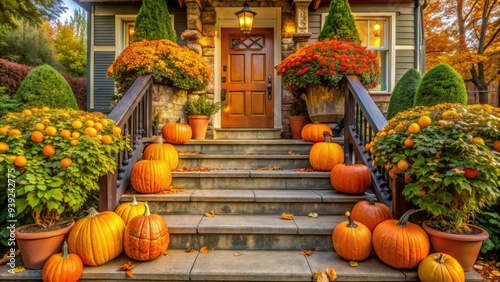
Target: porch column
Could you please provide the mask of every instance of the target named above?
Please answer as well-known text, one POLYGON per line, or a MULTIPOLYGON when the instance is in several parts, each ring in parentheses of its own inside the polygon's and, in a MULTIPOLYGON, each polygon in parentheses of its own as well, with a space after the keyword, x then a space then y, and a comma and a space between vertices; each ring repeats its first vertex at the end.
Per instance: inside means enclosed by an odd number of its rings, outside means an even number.
POLYGON ((295 18, 296 32, 293 36, 293 40, 297 49, 304 47, 307 43, 312 34, 308 30, 308 8, 312 0, 292 0, 295 7, 295 18))
POLYGON ((200 15, 201 17, 201 9, 202 5, 200 0, 185 0, 187 11, 187 29, 181 34, 181 38, 187 41, 187 47, 192 50, 196 52, 200 55, 202 54, 202 49, 199 43, 199 40, 202 36, 201 31, 202 33, 202 25, 200 15))

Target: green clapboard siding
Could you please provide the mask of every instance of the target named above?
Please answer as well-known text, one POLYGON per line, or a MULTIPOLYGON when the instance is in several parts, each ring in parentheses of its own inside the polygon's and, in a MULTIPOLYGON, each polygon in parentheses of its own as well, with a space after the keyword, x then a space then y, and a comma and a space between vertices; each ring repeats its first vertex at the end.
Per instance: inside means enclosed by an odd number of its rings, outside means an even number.
POLYGON ((115 58, 115 51, 95 51, 94 54, 94 107, 92 110, 96 111, 100 111, 106 113, 110 113, 110 103, 112 96, 114 92, 114 79, 106 79, 106 72, 109 67, 113 62, 115 58))
POLYGON ((99 46, 115 46, 115 16, 94 16, 94 45, 99 46))

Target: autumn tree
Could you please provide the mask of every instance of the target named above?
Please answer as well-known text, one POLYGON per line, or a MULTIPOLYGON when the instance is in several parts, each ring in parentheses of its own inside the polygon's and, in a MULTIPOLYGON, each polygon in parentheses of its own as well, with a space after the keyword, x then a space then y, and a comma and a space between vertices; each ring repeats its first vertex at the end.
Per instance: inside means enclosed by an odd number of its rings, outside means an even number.
POLYGON ((425 17, 427 70, 440 63, 446 63, 452 66, 461 76, 466 81, 470 81, 476 86, 480 93, 479 98, 479 103, 488 103, 488 85, 500 77, 500 4, 498 0, 459 0, 451 1, 429 0, 429 5, 425 10, 425 17))
POLYGON ((63 0, 53 0, 49 1, 45 0, 0 0, 0 28, 17 28, 20 21, 32 26, 41 26, 44 20, 56 20, 61 14, 65 12, 66 8, 63 4, 63 0))

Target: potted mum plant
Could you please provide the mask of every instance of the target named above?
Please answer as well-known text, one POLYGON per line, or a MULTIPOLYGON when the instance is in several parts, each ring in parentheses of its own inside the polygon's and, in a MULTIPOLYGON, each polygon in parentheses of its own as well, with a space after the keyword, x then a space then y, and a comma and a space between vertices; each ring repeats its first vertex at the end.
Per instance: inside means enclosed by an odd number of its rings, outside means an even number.
MULTIPOLYGON (((127 141, 121 134, 121 129, 115 126, 115 122, 101 113, 90 113, 69 109, 51 109, 45 107, 24 110, 20 113, 8 113, 0 119, 0 187, 5 187, 1 197, 2 205, 9 208, 2 210, 2 219, 14 220, 22 225, 33 221, 33 224, 15 227, 16 246, 20 248, 25 268, 40 269, 51 254, 58 253, 74 222, 71 218, 62 220, 64 217, 78 212, 92 193, 99 190, 98 183, 99 177, 115 170, 117 165, 115 155, 126 147, 127 141), (43 241, 44 235, 56 241, 48 244, 43 241), (32 220, 27 216, 31 215, 32 220)), ((2 225, 8 223, 3 220, 2 225)))
POLYGON ((402 194, 411 203, 427 212, 428 216, 422 223, 429 235, 434 249, 451 255, 460 262, 465 271, 470 270, 477 258, 482 241, 488 239, 488 234, 478 227, 469 224, 482 207, 494 203, 500 195, 500 109, 485 105, 474 105, 464 106, 460 104, 445 103, 429 107, 419 106, 399 113, 391 119, 386 127, 378 133, 370 149, 375 156, 375 164, 386 168, 392 177, 398 174, 404 174, 406 181, 402 194), (459 241, 462 237, 469 242, 475 242, 475 250, 466 252, 459 249, 459 241), (447 237, 452 237, 451 249, 439 245, 447 237), (463 258, 459 256, 466 253, 473 255, 463 258))
POLYGON ((209 121, 211 116, 219 112, 220 110, 225 108, 225 104, 221 102, 215 102, 212 100, 208 99, 206 94, 204 94, 195 99, 188 99, 185 104, 185 113, 187 117, 193 132, 193 139, 204 140, 207 130, 209 121))

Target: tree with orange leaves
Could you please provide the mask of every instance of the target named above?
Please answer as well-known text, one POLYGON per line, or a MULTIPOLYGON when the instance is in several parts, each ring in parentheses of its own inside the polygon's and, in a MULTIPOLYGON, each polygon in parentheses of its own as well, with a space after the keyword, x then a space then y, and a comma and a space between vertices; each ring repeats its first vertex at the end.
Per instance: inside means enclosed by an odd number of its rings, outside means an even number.
POLYGON ((452 66, 462 77, 466 81, 472 82, 480 92, 479 103, 488 103, 488 85, 500 77, 500 4, 498 0, 457 0, 453 1, 429 0, 429 6, 424 10, 425 16, 424 25, 426 32, 426 42, 427 70, 440 63, 446 63, 452 66))

